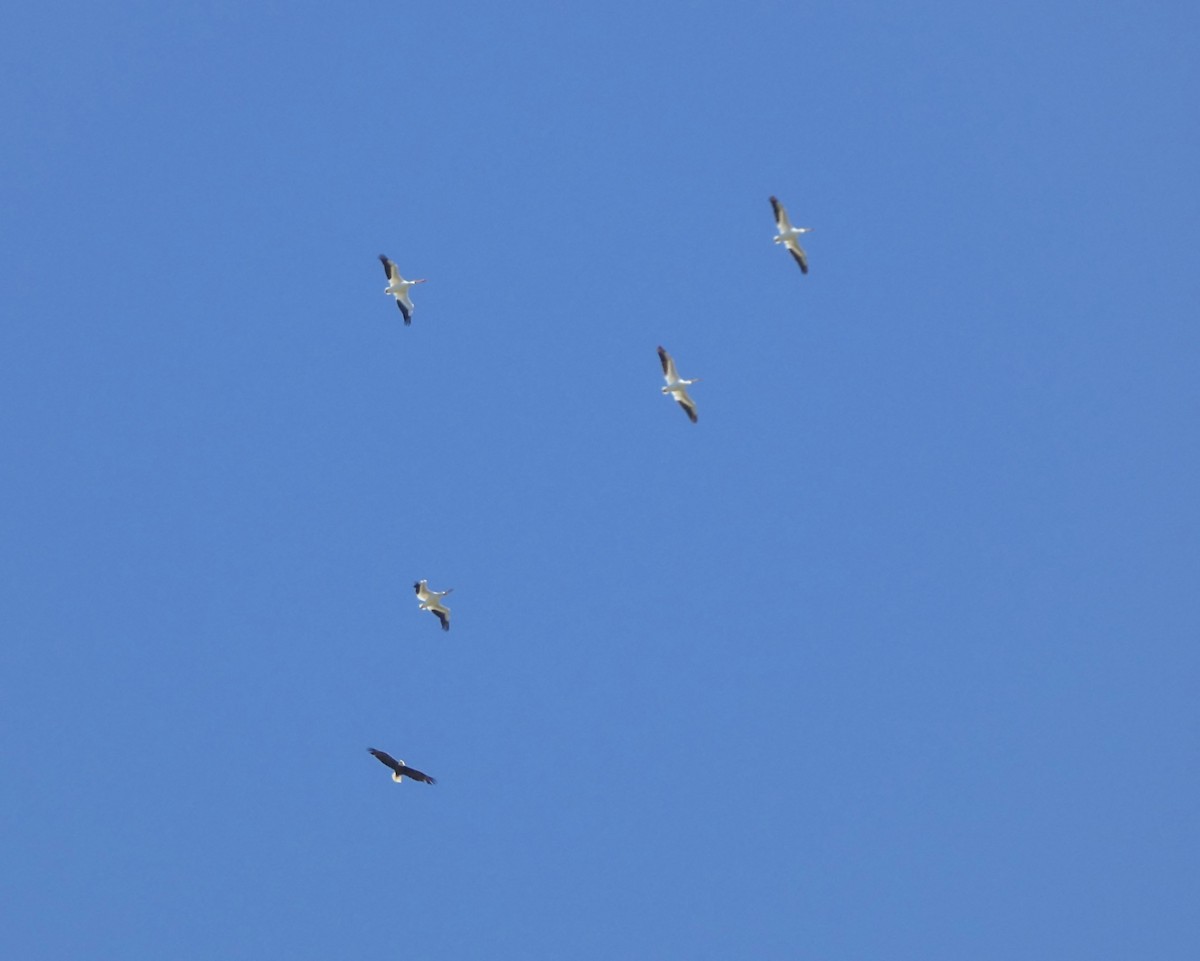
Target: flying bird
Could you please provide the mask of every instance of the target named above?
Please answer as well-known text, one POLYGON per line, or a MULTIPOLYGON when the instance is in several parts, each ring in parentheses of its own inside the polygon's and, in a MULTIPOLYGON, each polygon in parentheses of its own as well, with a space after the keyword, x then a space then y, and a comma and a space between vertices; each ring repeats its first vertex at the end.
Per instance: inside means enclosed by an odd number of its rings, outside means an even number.
POLYGON ((405 325, 410 325, 415 308, 409 296, 409 288, 416 284, 426 282, 425 278, 413 280, 405 280, 400 273, 396 264, 385 255, 380 254, 379 259, 383 265, 389 282, 384 292, 388 295, 394 296, 398 307, 403 315, 405 325))
POLYGON ((808 266, 806 254, 797 239, 800 234, 810 232, 812 228, 804 227, 792 227, 786 210, 776 197, 771 196, 770 201, 774 212, 778 233, 773 239, 775 244, 784 244, 795 260, 804 274, 808 274, 808 266))
POLYGON ((434 778, 406 765, 402 760, 398 761, 385 752, 370 748, 369 753, 392 770, 392 780, 399 783, 406 777, 416 781, 433 785, 437 782, 434 778))
POLYGON ((692 423, 696 423, 698 419, 695 405, 687 392, 686 387, 699 381, 701 378, 685 379, 679 377, 673 360, 663 347, 659 345, 657 349, 667 386, 661 388, 663 394, 670 394, 684 410, 692 423))
POLYGON ((439 592, 428 589, 426 580, 421 580, 413 584, 419 603, 419 609, 433 612, 441 622, 442 628, 447 631, 450 629, 450 610, 441 603, 441 598, 452 592, 453 588, 439 592))

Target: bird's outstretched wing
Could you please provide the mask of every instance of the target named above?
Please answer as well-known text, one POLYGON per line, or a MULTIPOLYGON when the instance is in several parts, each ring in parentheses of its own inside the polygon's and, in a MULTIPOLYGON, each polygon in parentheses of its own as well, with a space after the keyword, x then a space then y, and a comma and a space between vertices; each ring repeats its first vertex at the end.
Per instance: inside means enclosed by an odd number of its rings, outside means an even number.
POLYGON ((436 780, 432 777, 424 773, 413 768, 402 765, 397 769, 401 776, 411 778, 412 780, 429 784, 436 784, 436 780))
POLYGON ((659 346, 657 350, 662 367, 664 376, 669 384, 679 379, 677 373, 673 360, 663 347, 659 346))
POLYGON ((393 278, 393 273, 396 269, 396 265, 392 262, 389 259, 386 255, 380 254, 379 259, 383 265, 389 283, 393 278))
POLYGON ((791 229, 791 225, 786 211, 783 205, 775 196, 771 196, 770 200, 774 214, 777 227, 780 233, 784 232, 791 229))
POLYGON ((686 392, 680 392, 675 395, 678 403, 683 408, 689 419, 693 423, 698 423, 698 417, 696 408, 694 403, 686 392))
POLYGON ((391 756, 385 752, 370 747, 368 750, 370 754, 398 774, 403 774, 405 770, 404 766, 391 756))

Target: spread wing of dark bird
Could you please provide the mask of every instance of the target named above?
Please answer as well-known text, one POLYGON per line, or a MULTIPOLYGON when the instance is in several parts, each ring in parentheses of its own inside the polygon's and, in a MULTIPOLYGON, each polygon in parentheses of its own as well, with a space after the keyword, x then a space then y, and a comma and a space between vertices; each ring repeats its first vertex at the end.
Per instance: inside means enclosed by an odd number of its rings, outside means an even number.
POLYGON ((424 773, 413 768, 401 765, 400 773, 403 777, 407 777, 413 780, 429 784, 435 784, 436 780, 432 777, 424 773))
POLYGON ((369 753, 396 773, 402 773, 403 765, 387 753, 373 748, 369 748, 369 753))

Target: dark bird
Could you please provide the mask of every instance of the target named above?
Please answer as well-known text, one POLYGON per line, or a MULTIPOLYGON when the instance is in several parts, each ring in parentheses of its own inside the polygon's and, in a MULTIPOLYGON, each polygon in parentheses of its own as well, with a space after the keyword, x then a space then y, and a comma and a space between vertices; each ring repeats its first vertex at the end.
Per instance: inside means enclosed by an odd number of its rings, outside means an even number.
POLYGON ((392 770, 392 779, 399 784, 405 777, 431 785, 437 783, 434 778, 406 765, 403 761, 398 761, 385 752, 370 748, 369 753, 392 770))

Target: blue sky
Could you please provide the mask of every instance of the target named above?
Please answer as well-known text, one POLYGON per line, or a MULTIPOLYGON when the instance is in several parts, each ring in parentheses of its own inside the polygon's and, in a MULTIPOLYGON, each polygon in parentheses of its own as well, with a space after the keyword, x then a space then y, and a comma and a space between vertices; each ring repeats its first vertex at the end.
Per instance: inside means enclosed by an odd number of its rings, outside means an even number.
POLYGON ((6 954, 39 959, 357 958, 1186 959, 1200 938, 1196 690, 1200 675, 1197 223, 1200 219, 1199 11, 1189 3, 843 4, 166 4, 117 2, 14 9, 0 42, 10 81, 0 87, 3 469, 0 688, 6 954), (807 278, 772 241, 771 193, 812 233, 807 278), (696 378, 697 426, 659 392, 658 343, 696 378), (411 329, 382 292, 381 251, 422 284, 411 329), (365 748, 382 748, 439 778, 437 787, 392 783, 365 748), (412 581, 453 588, 451 632, 417 610, 412 581))

